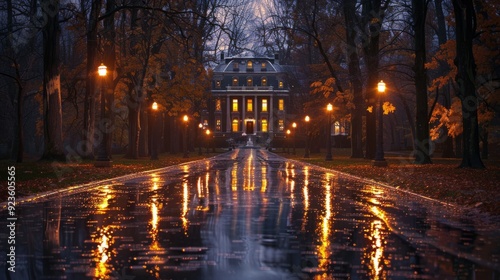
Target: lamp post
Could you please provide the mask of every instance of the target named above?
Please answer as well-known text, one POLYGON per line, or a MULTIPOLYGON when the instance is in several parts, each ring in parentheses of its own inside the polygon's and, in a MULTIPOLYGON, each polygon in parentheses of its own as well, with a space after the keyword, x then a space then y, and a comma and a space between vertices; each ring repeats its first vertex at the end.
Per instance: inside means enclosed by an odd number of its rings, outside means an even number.
POLYGON ((205 134, 206 132, 207 139, 206 150, 206 154, 209 154, 210 135, 211 131, 208 129, 206 129, 205 134))
POLYGON ((327 161, 332 161, 332 157, 331 138, 331 128, 332 124, 331 123, 333 107, 331 103, 330 102, 327 106, 327 110, 329 115, 328 118, 328 130, 327 149, 327 153, 325 159, 327 161))
POLYGON ((105 78, 107 74, 107 68, 102 62, 98 69, 98 74, 101 78, 101 88, 100 92, 101 102, 101 123, 102 133, 103 137, 99 147, 99 152, 95 162, 93 166, 100 167, 111 167, 111 162, 107 148, 107 144, 108 134, 106 122, 106 115, 105 82, 105 78))
POLYGON ((295 122, 293 122, 292 125, 294 131, 293 136, 293 155, 297 154, 296 153, 296 131, 297 123, 295 122))
MULTIPOLYGON (((201 134, 199 131, 198 136, 198 144, 199 148, 198 151, 198 155, 202 155, 201 138, 201 134)), ((201 123, 200 122, 198 126, 200 130, 200 132, 203 128, 203 124, 201 123)))
POLYGON ((377 132, 376 147, 376 151, 375 158, 372 165, 382 167, 387 166, 387 163, 384 157, 383 144, 383 115, 382 108, 381 95, 385 93, 386 88, 386 84, 381 80, 378 84, 378 106, 377 113, 378 123, 377 132))
POLYGON ((305 149, 305 153, 304 158, 309 158, 309 127, 310 117, 308 115, 305 117, 306 127, 306 137, 305 141, 306 141, 305 149))
POLYGON ((290 151, 290 142, 291 142, 290 138, 291 130, 289 129, 288 128, 286 132, 287 136, 287 152, 289 155, 290 151))
POLYGON ((186 158, 188 158, 188 125, 189 117, 186 115, 184 115, 183 118, 183 120, 185 124, 185 128, 184 143, 184 153, 183 157, 186 158))
POLYGON ((156 131, 157 123, 157 114, 158 106, 157 102, 153 102, 152 105, 153 123, 152 121, 153 130, 152 128, 151 151, 151 160, 158 160, 157 141, 157 135, 156 131))

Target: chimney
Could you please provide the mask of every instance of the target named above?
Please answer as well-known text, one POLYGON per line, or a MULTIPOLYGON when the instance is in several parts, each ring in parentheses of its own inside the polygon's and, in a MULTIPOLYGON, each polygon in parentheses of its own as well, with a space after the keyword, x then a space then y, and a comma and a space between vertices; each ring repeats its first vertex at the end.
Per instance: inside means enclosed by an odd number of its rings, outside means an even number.
POLYGON ((275 53, 274 58, 276 64, 279 64, 279 53, 275 53))

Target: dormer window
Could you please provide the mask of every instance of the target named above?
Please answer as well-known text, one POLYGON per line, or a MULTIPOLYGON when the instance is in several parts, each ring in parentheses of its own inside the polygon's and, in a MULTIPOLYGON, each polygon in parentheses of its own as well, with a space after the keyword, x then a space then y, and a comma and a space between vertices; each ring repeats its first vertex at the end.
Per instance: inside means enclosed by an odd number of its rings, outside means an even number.
POLYGON ((247 60, 247 71, 253 71, 253 63, 250 59, 248 62, 247 60))
POLYGON ((215 83, 216 88, 221 88, 221 81, 219 80, 218 79, 215 83))
POLYGON ((233 77, 232 82, 232 86, 238 86, 239 82, 237 77, 233 77))
POLYGON ((262 77, 261 80, 261 86, 267 86, 267 78, 266 77, 262 77))
POLYGON ((281 90, 284 86, 284 85, 283 81, 279 81, 279 87, 281 90))
POLYGON ((233 62, 233 70, 235 71, 239 71, 239 63, 237 62, 233 62))
POLYGON ((267 65, 266 62, 262 62, 261 65, 261 71, 267 71, 266 66, 267 65))

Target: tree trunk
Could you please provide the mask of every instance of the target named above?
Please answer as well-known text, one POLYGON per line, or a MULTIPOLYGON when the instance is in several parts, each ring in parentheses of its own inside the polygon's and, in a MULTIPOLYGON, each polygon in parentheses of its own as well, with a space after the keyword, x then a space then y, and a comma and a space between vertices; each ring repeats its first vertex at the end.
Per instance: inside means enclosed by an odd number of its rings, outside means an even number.
POLYGON ((362 37, 364 38, 363 47, 367 70, 367 87, 365 97, 365 103, 367 107, 372 107, 371 111, 365 111, 366 115, 366 145, 365 158, 372 159, 375 157, 376 145, 376 119, 375 115, 376 101, 376 91, 379 80, 379 49, 380 31, 382 27, 382 22, 383 18, 381 13, 380 0, 362 0, 363 8, 363 26, 367 26, 369 33, 362 37))
POLYGON ((412 0, 412 10, 414 26, 415 46, 415 63, 414 67, 415 77, 416 99, 416 139, 414 145, 414 160, 416 164, 427 164, 431 163, 430 154, 430 147, 431 143, 429 133, 428 108, 427 81, 427 75, 425 67, 426 58, 425 35, 425 22, 427 11, 427 6, 426 1, 418 0, 412 0))
POLYGON ((17 113, 18 133, 17 137, 18 137, 17 141, 18 145, 17 156, 16 162, 21 163, 23 162, 24 152, 24 144, 23 123, 23 119, 24 91, 21 85, 19 85, 18 88, 17 113))
POLYGON ((98 64, 96 63, 97 43, 97 27, 99 12, 101 8, 101 0, 93 0, 92 3, 87 30, 87 40, 86 44, 87 50, 87 66, 86 89, 84 101, 83 138, 84 144, 82 154, 81 156, 88 159, 92 159, 94 156, 94 142, 96 111, 96 76, 98 64))
POLYGON ((346 34, 347 44, 346 48, 349 71, 349 78, 353 92, 353 100, 355 107, 351 112, 351 158, 363 158, 362 135, 362 125, 363 105, 362 89, 361 72, 359 66, 359 58, 355 41, 357 34, 356 30, 355 9, 356 0, 347 0, 344 4, 344 12, 346 27, 346 34))
POLYGON ((60 38, 60 28, 58 20, 59 1, 51 0, 41 0, 42 11, 46 20, 43 30, 43 54, 44 60, 43 75, 44 117, 44 136, 45 140, 44 159, 55 159, 60 160, 64 159, 62 128, 62 113, 61 98, 60 75, 60 63, 59 52, 60 46, 59 42, 60 38))
POLYGON ((138 103, 134 102, 129 102, 128 111, 128 118, 129 130, 128 137, 129 141, 128 146, 128 151, 126 157, 129 158, 135 159, 139 158, 138 148, 140 128, 139 123, 139 108, 138 103))
MULTIPOLYGON (((447 42, 446 25, 445 18, 442 5, 442 0, 435 0, 435 4, 437 25, 437 35, 439 44, 442 45, 447 42)), ((456 156, 453 150, 453 138, 448 135, 448 128, 445 126, 443 126, 443 133, 446 137, 442 144, 443 148, 442 157, 447 158, 452 158, 456 156)), ((447 109, 450 109, 451 105, 450 89, 449 85, 442 87, 442 96, 443 96, 441 104, 447 109)), ((440 65, 438 71, 441 76, 445 75, 449 70, 447 63, 440 61, 440 65)))
POLYGON ((478 114, 477 111, 478 103, 475 85, 476 71, 476 67, 472 49, 472 42, 475 35, 476 19, 473 0, 452 0, 455 14, 456 30, 456 57, 454 62, 457 67, 456 81, 458 85, 458 90, 457 95, 460 99, 462 104, 463 138, 463 150, 462 161, 459 167, 481 168, 485 167, 480 157, 479 140, 478 114))
MULTIPOLYGON (((112 150, 113 138, 115 127, 114 91, 115 87, 114 77, 115 71, 116 58, 115 53, 115 39, 116 35, 115 30, 115 21, 114 16, 109 16, 104 19, 104 30, 103 35, 105 39, 103 48, 104 58, 104 63, 107 67, 109 77, 106 78, 108 82, 106 98, 106 102, 108 105, 108 113, 109 137, 107 137, 107 141, 106 145, 109 152, 110 157, 112 157, 112 150)), ((111 14, 115 10, 116 6, 115 0, 107 0, 106 5, 106 13, 111 14)))

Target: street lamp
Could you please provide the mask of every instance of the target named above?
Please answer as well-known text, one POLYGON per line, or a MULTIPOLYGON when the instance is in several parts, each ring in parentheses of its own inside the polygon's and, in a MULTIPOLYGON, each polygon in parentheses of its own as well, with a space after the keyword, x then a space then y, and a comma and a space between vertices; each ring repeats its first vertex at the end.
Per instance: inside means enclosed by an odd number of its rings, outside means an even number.
POLYGON ((332 124, 331 123, 333 107, 331 103, 330 102, 327 106, 327 110, 329 115, 328 124, 328 131, 327 152, 325 160, 328 161, 332 161, 332 157, 331 140, 331 128, 332 124))
POLYGON ((106 115, 105 92, 105 78, 107 74, 107 68, 102 62, 98 69, 98 74, 101 78, 101 88, 100 92, 101 98, 101 123, 102 133, 103 137, 99 147, 99 151, 98 155, 94 164, 95 167, 111 167, 111 162, 109 154, 107 148, 108 131, 107 130, 108 128, 106 124, 106 115))
POLYGON ((376 147, 376 151, 375 158, 372 165, 382 167, 387 166, 387 163, 384 157, 383 144, 383 115, 382 108, 381 95, 385 93, 386 88, 386 84, 381 80, 378 84, 378 107, 377 111, 378 123, 377 132, 376 147))
POLYGON ((157 123, 157 116, 158 104, 157 102, 153 102, 152 105, 153 123, 152 121, 153 130, 152 128, 151 151, 151 160, 158 160, 157 141, 157 135, 156 131, 157 123))
POLYGON ((296 149, 295 151, 296 145, 296 131, 297 123, 295 122, 293 122, 292 125, 294 131, 293 138, 293 152, 294 156, 296 153, 296 149))
POLYGON ((308 115, 305 117, 306 127, 306 137, 305 141, 306 141, 305 149, 305 153, 304 158, 309 158, 309 127, 310 117, 308 115))
MULTIPOLYGON (((201 133, 198 133, 198 147, 199 145, 198 151, 198 155, 202 155, 201 138, 201 133)), ((199 126, 200 131, 204 128, 202 123, 199 123, 198 128, 199 126)))
POLYGON ((208 129, 207 128, 205 132, 207 136, 207 143, 206 150, 206 154, 209 154, 209 149, 210 139, 210 135, 211 131, 208 129))
POLYGON ((291 139, 290 141, 290 136, 291 132, 290 129, 287 129, 286 134, 287 134, 287 138, 288 138, 286 142, 287 142, 287 151, 288 155, 290 152, 290 148, 289 150, 291 139))
POLYGON ((189 119, 187 115, 184 115, 183 118, 183 120, 185 124, 185 128, 184 143, 184 158, 188 158, 188 138, 188 123, 189 119))

